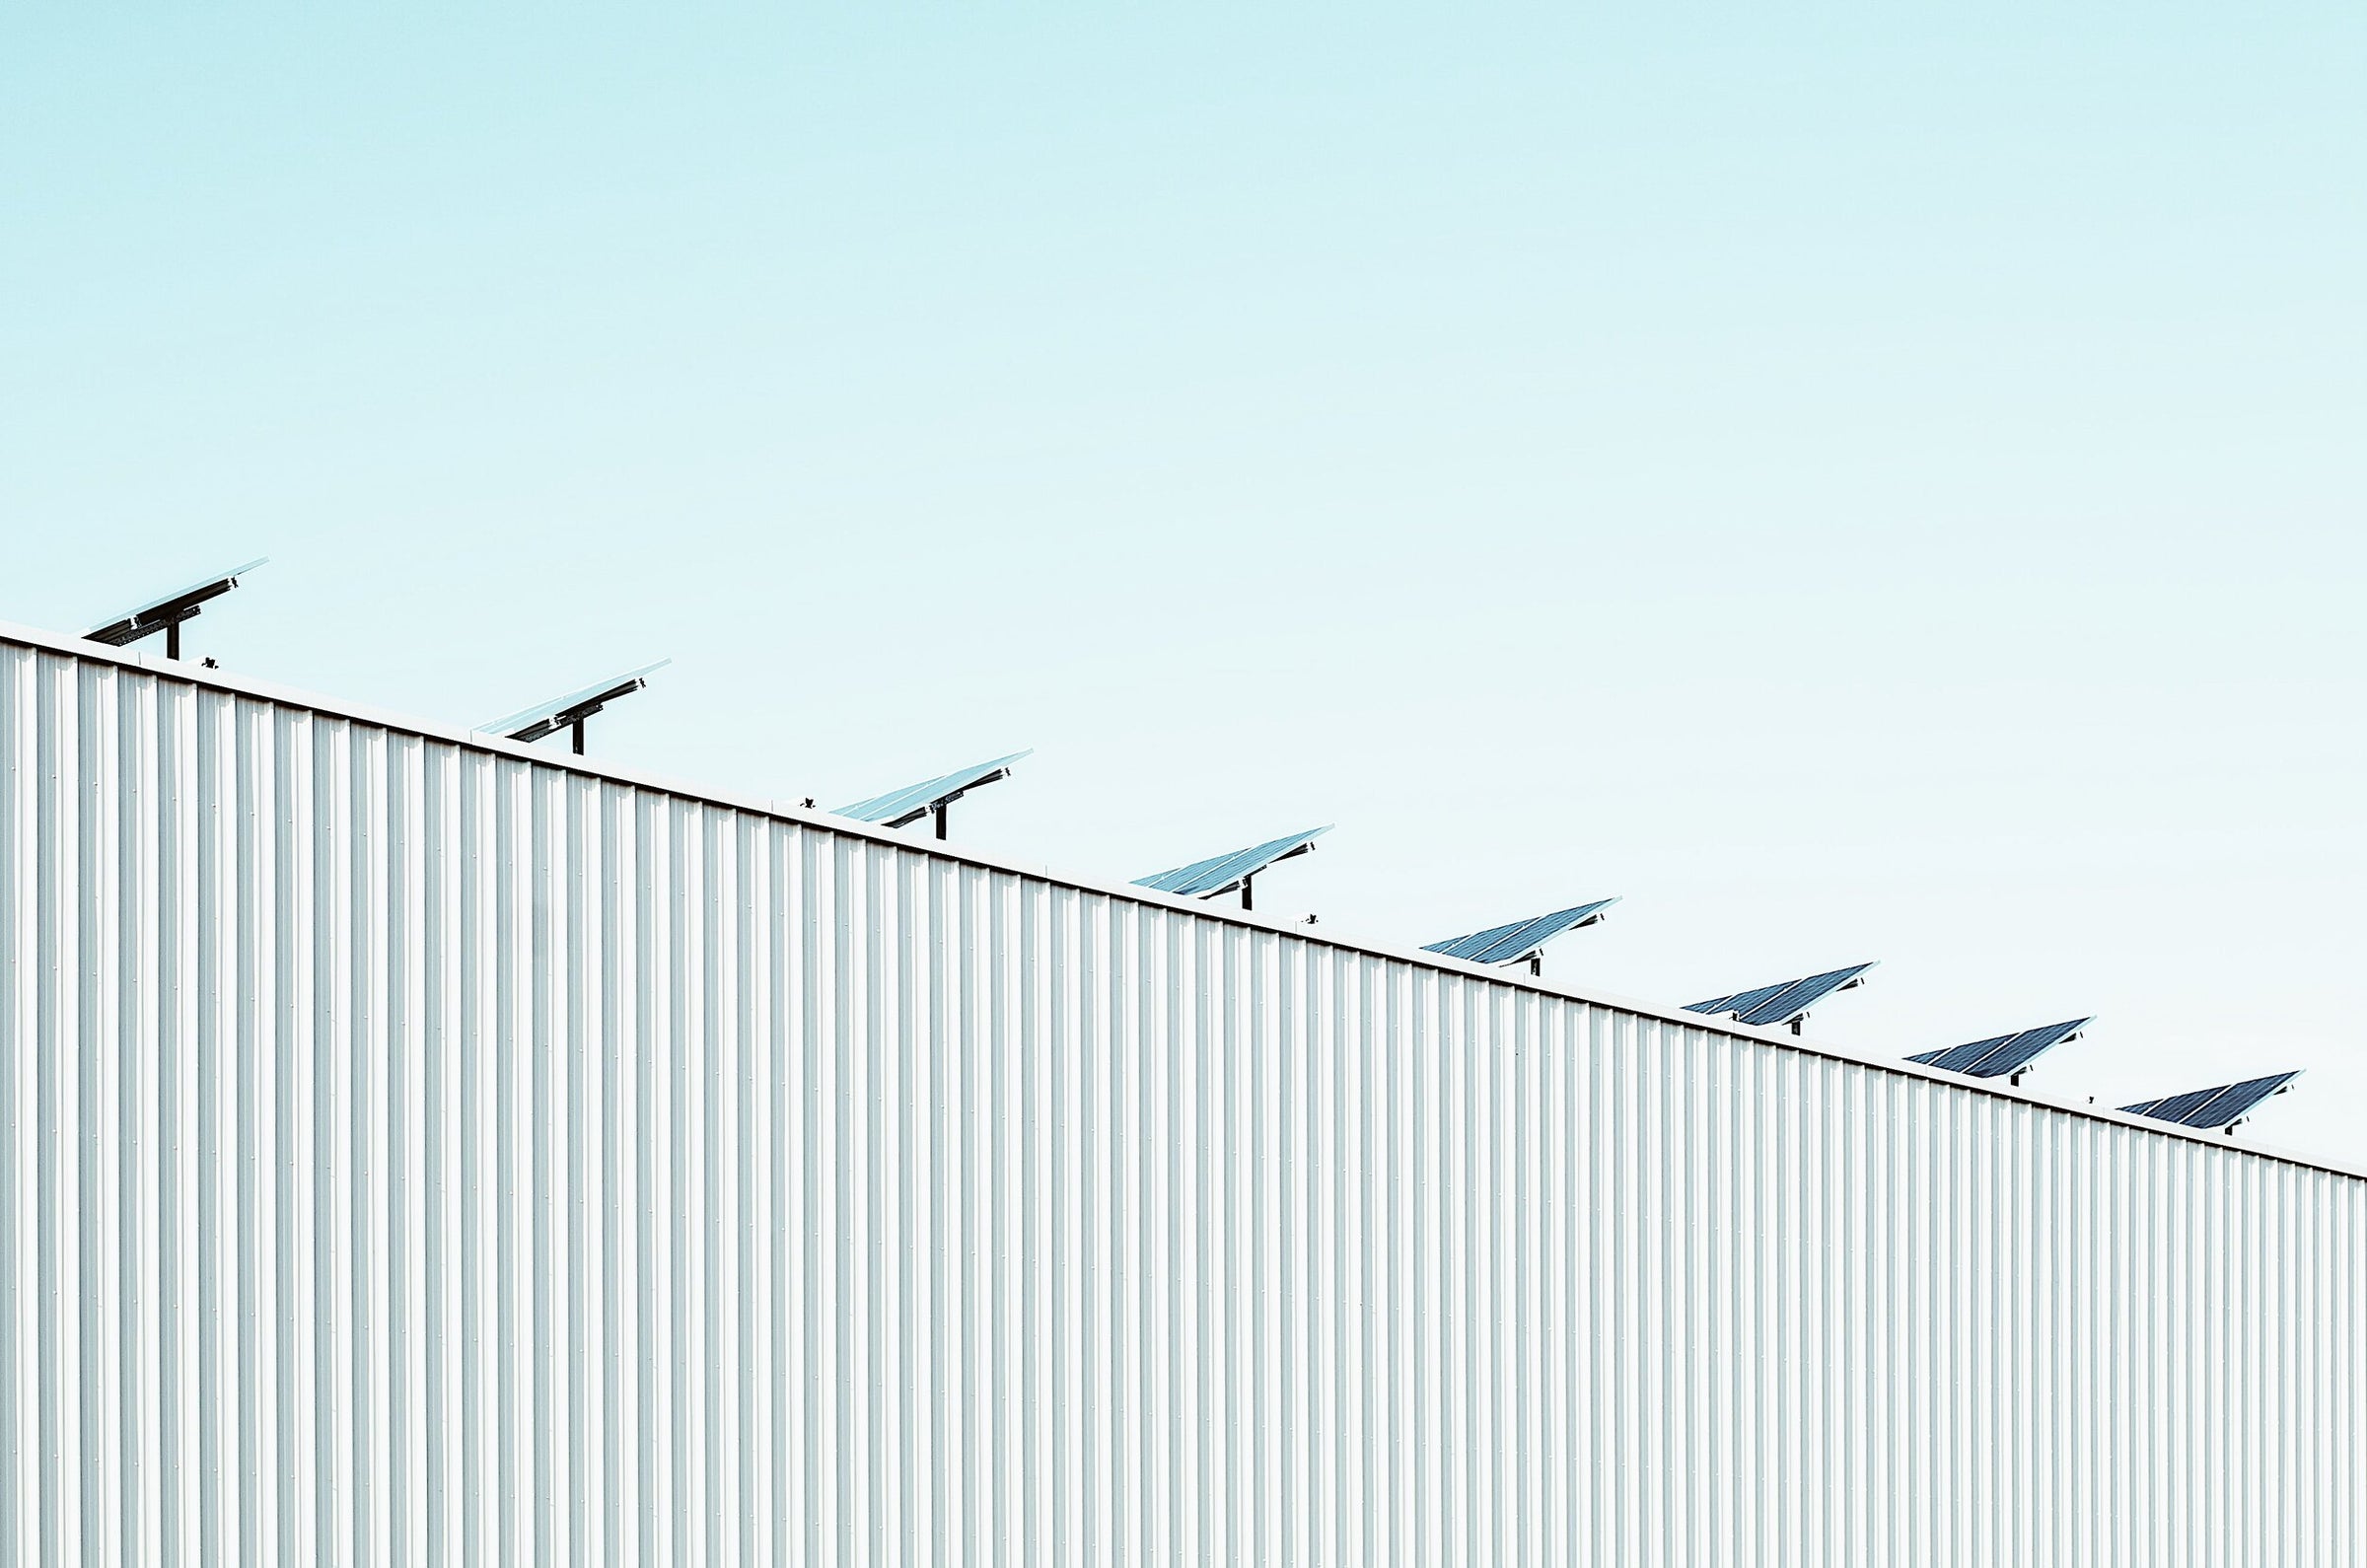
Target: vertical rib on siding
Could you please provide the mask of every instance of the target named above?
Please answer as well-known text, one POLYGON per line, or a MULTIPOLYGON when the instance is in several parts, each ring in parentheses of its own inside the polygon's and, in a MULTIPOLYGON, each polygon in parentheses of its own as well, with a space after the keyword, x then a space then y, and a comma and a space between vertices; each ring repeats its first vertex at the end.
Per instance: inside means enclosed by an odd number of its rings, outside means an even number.
POLYGON ((2367 1549, 2367 1182, 1985 1094, 1191 914, 47 652, 0 647, 0 1563, 1895 1563, 2356 1564, 2367 1549))

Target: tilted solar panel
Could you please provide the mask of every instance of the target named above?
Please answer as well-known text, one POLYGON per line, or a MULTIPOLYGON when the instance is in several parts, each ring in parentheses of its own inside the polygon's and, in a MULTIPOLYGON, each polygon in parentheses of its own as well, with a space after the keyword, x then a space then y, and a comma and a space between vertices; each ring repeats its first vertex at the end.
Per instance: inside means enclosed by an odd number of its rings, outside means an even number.
POLYGON ((2093 1019, 2081 1018, 1906 1057, 1908 1061, 1977 1078, 2009 1077, 2026 1069, 2041 1053, 2077 1038, 2093 1019))
POLYGON ((968 791, 1008 776, 1012 764, 1032 755, 1032 748, 836 809, 834 814, 892 827, 903 825, 957 800, 968 791))
POLYGON ((1330 829, 1328 824, 1135 880, 1134 885, 1187 896, 1212 897, 1239 888, 1245 890, 1245 907, 1248 901, 1247 885, 1254 876, 1275 863, 1310 852, 1315 839, 1330 829))
POLYGON ((1739 1023, 1763 1026, 1799 1023, 1809 1009, 1830 995, 1862 984, 1864 973, 1876 964, 1869 962, 1687 1005, 1685 1010, 1732 1017, 1739 1023))
POLYGON ((147 601, 136 607, 81 632, 82 637, 121 647, 179 621, 195 617, 203 605, 237 587, 243 577, 268 563, 267 557, 258 557, 220 574, 147 601))
POLYGON ((1423 950, 1481 963, 1513 963, 1533 956, 1548 939, 1599 922, 1608 908, 1618 900, 1614 896, 1427 946, 1423 950))
POLYGON ((2120 1106, 2124 1112, 2202 1129, 2229 1127, 2244 1118, 2267 1099, 2283 1092, 2302 1074, 2297 1070, 2120 1106))
POLYGON ((671 660, 660 660, 478 727, 482 731, 530 744, 600 713, 607 703, 645 688, 648 676, 671 665, 671 660))

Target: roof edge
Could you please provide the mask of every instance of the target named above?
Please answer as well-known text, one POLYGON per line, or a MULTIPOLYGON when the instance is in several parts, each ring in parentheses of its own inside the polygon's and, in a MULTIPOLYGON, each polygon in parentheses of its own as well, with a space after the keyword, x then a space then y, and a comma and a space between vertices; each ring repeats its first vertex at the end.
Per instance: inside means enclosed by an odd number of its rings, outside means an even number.
POLYGON ((1317 928, 1287 924, 1254 911, 1212 906, 1199 898, 1166 893, 1128 882, 1073 875, 1035 862, 925 840, 790 802, 712 788, 647 771, 548 751, 490 733, 324 697, 301 688, 0 620, 0 642, 286 706, 596 778, 1067 887, 1073 890, 1232 924, 1319 946, 1453 974, 1854 1065, 2004 1101, 2367 1182, 2367 1166, 2346 1166, 2328 1158, 2229 1139, 2119 1111, 1940 1072, 1896 1056, 1879 1056, 1769 1027, 1746 1026, 1665 1004, 1574 987, 1407 946, 1340 938, 1317 928))

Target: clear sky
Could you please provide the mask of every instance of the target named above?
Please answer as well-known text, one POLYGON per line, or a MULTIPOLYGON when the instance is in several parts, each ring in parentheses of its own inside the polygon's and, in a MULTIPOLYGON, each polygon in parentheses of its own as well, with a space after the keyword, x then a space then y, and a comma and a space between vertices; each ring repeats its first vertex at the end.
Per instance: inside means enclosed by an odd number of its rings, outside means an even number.
POLYGON ((1875 984, 1827 1006, 1812 1033, 1901 1054, 2089 1012, 2101 1021, 2033 1084, 2118 1103, 2298 1065, 2311 1072, 2245 1139, 2367 1159, 2367 10, 2331 6, 1689 10, 838 8, 822 17, 414 8, 384 17, 45 7, 0 26, 0 617, 71 630, 215 565, 275 558, 190 637, 239 672, 466 724, 664 654, 677 664, 596 732, 603 755, 713 786, 838 802, 1026 745, 1039 754, 958 822, 972 842, 1093 876, 1129 877, 1320 821, 1338 829, 1260 891, 1345 935, 1414 943, 1614 892, 1615 920, 1555 948, 1550 974, 1672 1003, 1874 957, 1875 984))

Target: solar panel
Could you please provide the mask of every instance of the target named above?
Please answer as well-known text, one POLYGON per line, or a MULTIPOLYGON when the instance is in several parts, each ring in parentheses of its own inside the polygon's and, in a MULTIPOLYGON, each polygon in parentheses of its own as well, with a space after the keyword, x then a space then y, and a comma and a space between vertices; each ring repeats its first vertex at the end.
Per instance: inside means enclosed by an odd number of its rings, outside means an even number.
POLYGON ((81 632, 84 638, 113 646, 125 646, 163 630, 167 635, 167 657, 177 660, 180 658, 179 625, 200 613, 202 606, 236 588, 243 577, 268 562, 268 557, 251 560, 221 574, 156 598, 119 616, 81 632))
POLYGON ((2125 1112, 2201 1129, 2231 1129, 2266 1100, 2285 1091, 2301 1073, 2297 1070, 2121 1106, 2125 1112))
POLYGON ((1512 963, 1535 959, 1543 943, 1563 933, 1601 922, 1608 907, 1618 901, 1614 896, 1425 946, 1426 951, 1480 963, 1512 963))
POLYGON ((1032 754, 1032 748, 954 771, 946 775, 918 783, 837 809, 834 814, 896 828, 926 816, 936 816, 936 837, 945 837, 946 809, 969 790, 1009 777, 1012 764, 1032 754))
POLYGON ((583 750, 583 726, 586 720, 603 710, 608 703, 645 687, 647 676, 670 665, 671 660, 661 660, 479 727, 481 731, 498 734, 515 741, 533 743, 566 728, 573 731, 573 750, 579 755, 583 750))
POLYGON ((2056 1046, 2077 1038, 2093 1019, 2081 1018, 1910 1056, 1908 1061, 1977 1078, 2019 1077, 2038 1056, 2056 1046))
POLYGON ((1870 962, 1686 1005, 1687 1011, 1728 1016, 1743 1024, 1765 1026, 1791 1025, 1796 1032, 1810 1009, 1829 995, 1864 984, 1863 975, 1876 964, 1870 962))
POLYGON ((1253 907, 1252 879, 1270 865, 1311 852, 1315 838, 1329 830, 1328 824, 1136 880, 1134 885, 1187 896, 1210 897, 1238 889, 1243 892, 1243 908, 1253 907))

